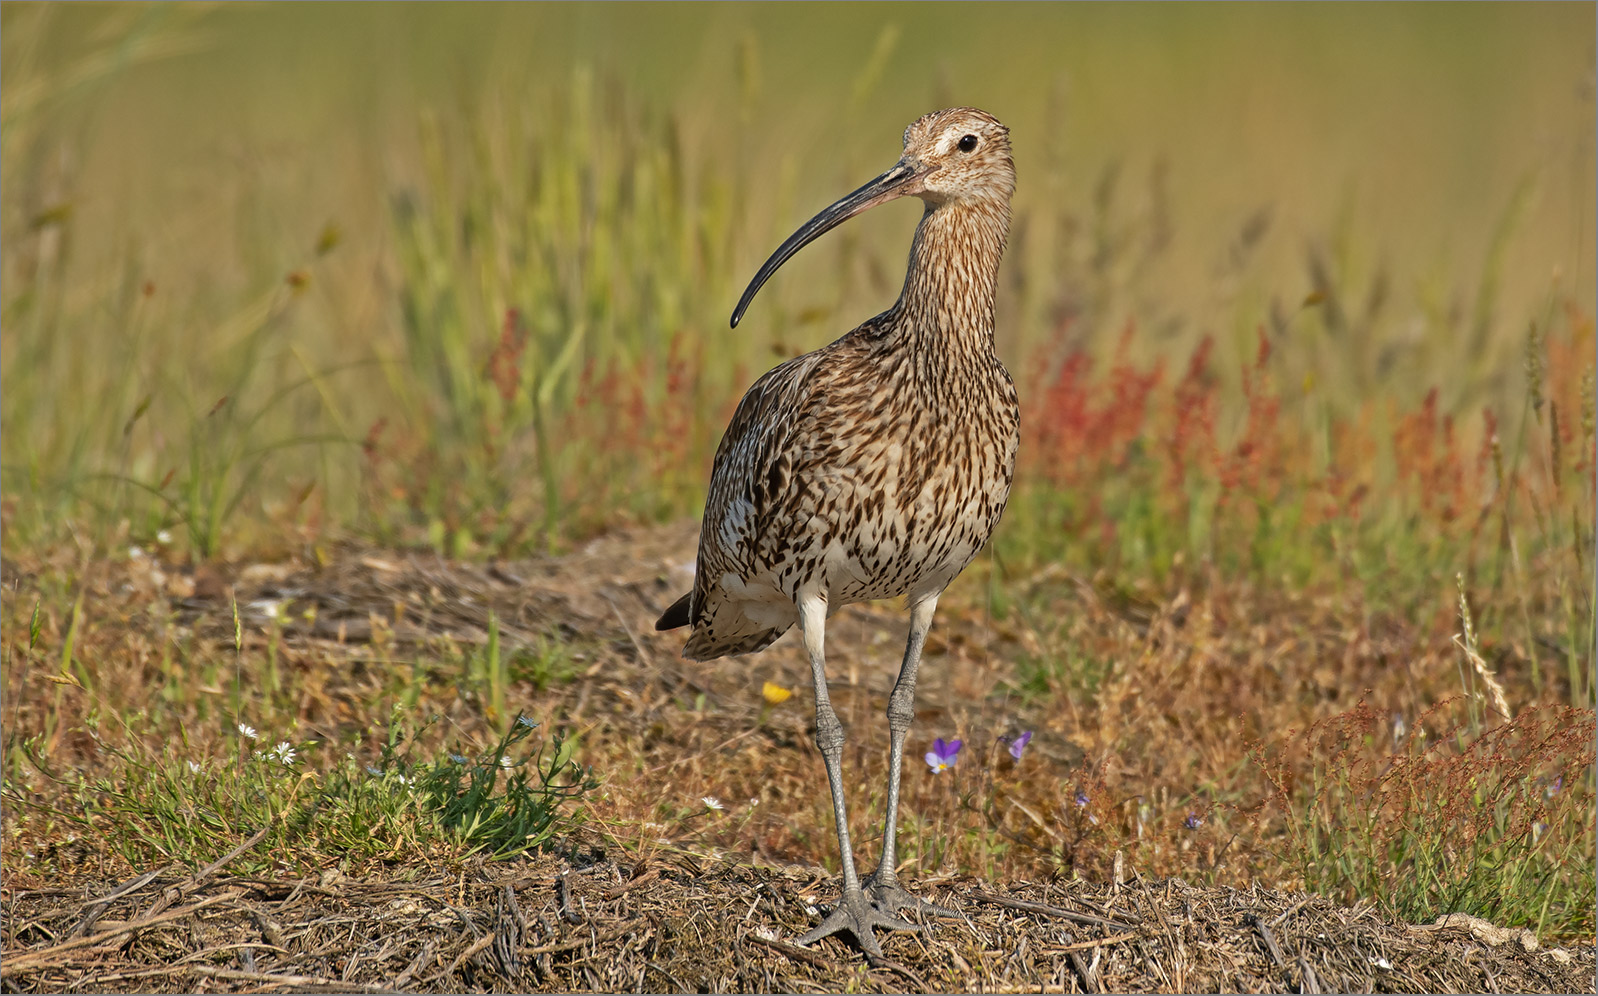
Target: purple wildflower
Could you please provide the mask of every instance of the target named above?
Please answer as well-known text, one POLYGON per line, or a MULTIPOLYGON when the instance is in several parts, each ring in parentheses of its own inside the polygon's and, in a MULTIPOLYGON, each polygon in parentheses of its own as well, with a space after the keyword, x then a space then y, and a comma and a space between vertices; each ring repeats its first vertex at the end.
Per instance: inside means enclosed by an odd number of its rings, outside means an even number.
POLYGON ((942 738, 936 738, 933 749, 925 755, 925 759, 933 773, 938 773, 952 767, 962 746, 962 741, 957 739, 950 741, 946 743, 942 738))
MULTIPOLYGON (((1088 794, 1080 788, 1075 791, 1074 801, 1077 807, 1086 810, 1090 801, 1088 794)), ((1095 815, 1088 811, 1085 816, 1090 824, 1097 825, 1099 821, 1095 815)))
POLYGON ((1009 747, 1009 753, 1016 761, 1020 760, 1026 747, 1033 735, 1033 731, 1027 730, 1011 740, 1009 747))
POLYGON ((1190 830, 1195 830, 1203 826, 1205 820, 1196 814, 1189 812, 1183 823, 1184 827, 1190 830))

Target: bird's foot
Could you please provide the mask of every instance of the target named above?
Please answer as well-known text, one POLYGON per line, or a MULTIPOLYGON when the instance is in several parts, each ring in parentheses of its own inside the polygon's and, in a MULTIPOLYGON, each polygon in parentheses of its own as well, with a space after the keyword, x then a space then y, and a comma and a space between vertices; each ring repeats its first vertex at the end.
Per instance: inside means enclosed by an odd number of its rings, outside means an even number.
POLYGON ((878 907, 861 889, 845 891, 831 911, 819 926, 796 939, 795 943, 800 946, 807 946, 825 937, 844 931, 849 932, 866 955, 878 958, 882 957, 881 947, 875 937, 873 929, 921 931, 925 927, 893 915, 892 911, 878 907))
POLYGON ((873 873, 863 884, 863 890, 872 906, 884 913, 893 914, 906 909, 919 913, 942 917, 961 917, 959 912, 913 895, 899 886, 897 881, 879 881, 877 875, 873 873))

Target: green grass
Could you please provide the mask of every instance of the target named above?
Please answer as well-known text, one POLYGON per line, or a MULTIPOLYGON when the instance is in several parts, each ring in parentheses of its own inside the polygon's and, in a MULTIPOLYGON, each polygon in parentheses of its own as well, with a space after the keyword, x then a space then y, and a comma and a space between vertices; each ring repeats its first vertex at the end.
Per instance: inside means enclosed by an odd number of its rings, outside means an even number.
POLYGON ((238 724, 234 756, 210 756, 186 740, 157 750, 149 737, 129 729, 127 737, 102 738, 92 716, 89 730, 105 759, 94 772, 60 771, 47 757, 41 737, 23 741, 18 748, 35 768, 60 786, 68 806, 38 806, 8 783, 7 802, 29 822, 54 828, 40 836, 59 840, 80 835, 110 841, 112 852, 136 867, 169 862, 192 866, 208 865, 260 831, 264 839, 241 860, 246 870, 304 870, 332 861, 350 870, 378 860, 390 862, 464 857, 480 853, 499 860, 541 848, 558 832, 569 833, 580 821, 571 810, 598 782, 574 760, 575 742, 556 732, 546 741, 534 735, 539 725, 518 716, 498 742, 476 757, 451 751, 436 759, 418 755, 415 732, 396 714, 374 764, 363 764, 352 752, 324 760, 338 748, 315 741, 276 741, 247 724, 238 724))
POLYGON ((1411 735, 1395 735, 1383 718, 1364 706, 1329 723, 1316 725, 1284 748, 1316 758, 1305 790, 1294 790, 1280 769, 1273 775, 1287 809, 1292 851, 1308 889, 1345 898, 1375 897, 1395 915, 1414 923, 1429 923, 1445 913, 1464 912, 1496 922, 1527 925, 1542 935, 1552 924, 1581 935, 1593 931, 1590 876, 1584 871, 1593 846, 1590 726, 1568 709, 1529 710, 1513 723, 1473 732, 1467 724, 1451 728, 1449 710, 1440 708, 1423 716, 1411 735))

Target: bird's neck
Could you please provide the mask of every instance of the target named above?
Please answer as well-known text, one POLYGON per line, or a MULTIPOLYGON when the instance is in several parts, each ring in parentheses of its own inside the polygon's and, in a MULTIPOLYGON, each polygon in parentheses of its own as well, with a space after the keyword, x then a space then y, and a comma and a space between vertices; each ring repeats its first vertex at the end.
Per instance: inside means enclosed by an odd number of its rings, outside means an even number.
POLYGON ((997 275, 1007 237, 1010 215, 1007 202, 952 201, 928 205, 914 237, 905 285, 896 307, 900 310, 904 328, 930 346, 964 352, 992 352, 997 275))

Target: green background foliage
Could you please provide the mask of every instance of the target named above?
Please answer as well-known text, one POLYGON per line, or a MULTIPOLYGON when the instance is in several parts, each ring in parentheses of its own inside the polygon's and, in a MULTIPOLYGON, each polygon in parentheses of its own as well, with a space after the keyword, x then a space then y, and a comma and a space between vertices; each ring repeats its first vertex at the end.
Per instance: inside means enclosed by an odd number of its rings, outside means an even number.
MULTIPOLYGON (((1525 330, 1568 301, 1592 315, 1592 11, 1577 5, 1399 5, 1380 8, 1184 6, 737 6, 49 7, 16 3, 5 9, 3 462, 12 536, 58 537, 68 522, 147 534, 179 524, 202 556, 241 545, 332 529, 456 550, 541 548, 616 520, 691 515, 724 413, 749 379, 782 356, 821 344, 892 300, 916 206, 892 204, 800 255, 735 334, 724 323, 742 281, 799 219, 894 159, 902 126, 930 108, 963 101, 993 110, 1013 128, 1021 182, 1001 313, 1001 351, 1019 373, 1054 365, 1073 349, 1103 356, 1129 321, 1138 324, 1132 359, 1181 361, 1208 334, 1230 397, 1262 323, 1276 332, 1278 377, 1304 413, 1351 414, 1373 397, 1413 406, 1434 386, 1445 414, 1518 407, 1525 330), (506 378, 487 376, 502 339, 506 378), (672 460, 632 460, 668 444, 672 460)), ((1243 417, 1229 400, 1222 429, 1243 417)))

